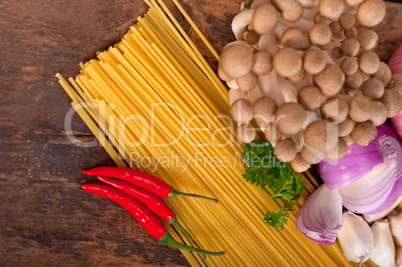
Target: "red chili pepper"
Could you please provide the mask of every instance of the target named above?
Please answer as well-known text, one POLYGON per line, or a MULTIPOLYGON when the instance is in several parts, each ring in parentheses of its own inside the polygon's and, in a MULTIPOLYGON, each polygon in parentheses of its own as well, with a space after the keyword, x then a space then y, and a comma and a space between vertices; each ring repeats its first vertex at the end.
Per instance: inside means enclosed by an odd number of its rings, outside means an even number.
POLYGON ((111 167, 96 167, 91 169, 82 171, 84 174, 94 176, 104 176, 116 178, 129 182, 133 184, 141 187, 153 193, 158 196, 167 198, 168 197, 186 196, 202 198, 206 199, 211 200, 217 203, 216 199, 211 198, 198 195, 185 193, 177 191, 173 187, 162 180, 152 175, 133 169, 129 168, 111 167))
POLYGON ((214 256, 222 256, 226 253, 222 252, 215 252, 207 251, 199 249, 177 242, 169 233, 167 229, 159 219, 149 209, 133 197, 114 188, 109 186, 96 184, 83 184, 82 188, 87 191, 95 194, 109 199, 113 201, 121 206, 125 209, 140 223, 149 234, 160 241, 166 244, 180 249, 187 250, 203 254, 214 256))
POLYGON ((172 209, 164 202, 162 198, 140 187, 134 185, 130 183, 116 179, 108 178, 109 177, 98 176, 99 180, 115 188, 120 190, 125 193, 135 198, 141 202, 146 206, 155 214, 160 217, 168 223, 172 225, 177 226, 190 240, 195 246, 200 247, 197 243, 185 229, 181 226, 177 220, 177 217, 172 209))

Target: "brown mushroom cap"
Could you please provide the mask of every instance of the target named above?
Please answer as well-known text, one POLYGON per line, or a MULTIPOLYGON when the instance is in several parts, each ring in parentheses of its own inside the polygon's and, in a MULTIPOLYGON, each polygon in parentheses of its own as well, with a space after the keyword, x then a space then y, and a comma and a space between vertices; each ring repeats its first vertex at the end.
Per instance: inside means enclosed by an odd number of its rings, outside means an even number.
POLYGON ((254 128, 248 123, 246 123, 241 125, 240 125, 237 130, 239 140, 242 142, 247 144, 253 141, 255 141, 254 140, 256 136, 256 132, 254 128))
POLYGON ((228 75, 225 73, 224 72, 220 64, 218 70, 218 75, 221 80, 225 81, 229 81, 233 79, 233 78, 228 75))
POLYGON ((289 76, 289 80, 296 84, 300 82, 305 78, 306 74, 306 73, 302 68, 297 74, 290 77, 289 76))
POLYGON ((259 76, 265 75, 269 74, 272 70, 273 69, 272 60, 272 56, 269 52, 263 51, 257 51, 254 55, 254 64, 252 68, 252 72, 259 76))
POLYGON ((334 20, 338 18, 343 13, 344 9, 344 1, 342 0, 320 0, 318 4, 318 10, 320 15, 327 18, 334 20))
POLYGON ((297 74, 301 69, 303 63, 301 55, 294 49, 292 48, 286 47, 281 49, 274 55, 273 60, 273 66, 277 73, 283 77, 287 78, 297 74))
POLYGON ((350 136, 352 135, 348 135, 343 137, 342 137, 346 143, 347 145, 348 146, 349 146, 354 143, 354 141, 352 137, 350 136))
POLYGON ((347 144, 343 138, 339 138, 338 141, 338 145, 332 150, 326 154, 326 157, 333 160, 338 160, 342 158, 346 155, 347 151, 347 144))
POLYGON ((384 19, 386 12, 386 6, 383 0, 366 0, 361 4, 359 6, 356 15, 359 22, 364 26, 368 27, 372 27, 377 25, 384 19))
POLYGON ((329 21, 330 20, 322 16, 318 13, 314 16, 313 20, 315 24, 316 23, 328 23, 329 21))
POLYGON ((298 93, 298 103, 300 103, 306 110, 310 110, 313 111, 319 109, 322 104, 324 100, 324 97, 321 91, 318 87, 311 85, 310 86, 306 86, 300 89, 298 93))
MULTIPOLYGON (((305 145, 318 151, 325 154, 332 150, 336 147, 338 141, 338 137, 337 124, 326 119, 322 119, 313 122, 307 126, 303 133, 304 141, 305 145)), ((305 159, 308 163, 307 159, 305 159)))
POLYGON ((325 67, 327 63, 327 60, 325 54, 321 50, 315 49, 311 49, 304 54, 303 63, 303 67, 305 71, 311 74, 317 74, 324 70, 325 67))
POLYGON ((363 122, 369 120, 373 111, 373 100, 366 96, 360 95, 356 95, 351 99, 350 104, 350 108, 349 117, 356 122, 363 122))
POLYGON ((308 163, 302 158, 301 153, 297 153, 295 157, 291 162, 290 165, 295 172, 301 173, 307 171, 311 166, 312 165, 308 163))
POLYGON ((305 118, 305 112, 304 107, 297 103, 285 103, 278 108, 275 113, 276 121, 276 126, 278 130, 282 133, 286 135, 292 135, 296 134, 302 130, 302 125, 305 118))
POLYGON ((336 47, 333 48, 331 54, 333 58, 338 59, 342 58, 344 55, 343 51, 342 51, 341 47, 336 46, 336 47))
POLYGON ((357 123, 351 133, 351 136, 356 144, 360 146, 367 146, 377 135, 377 130, 373 123, 369 121, 364 121, 366 122, 357 123))
POLYGON ((230 108, 230 112, 233 119, 240 124, 245 124, 243 123, 247 122, 252 119, 253 115, 253 107, 250 101, 249 101, 245 99, 239 99, 234 102, 233 103, 230 108))
POLYGON ((258 84, 259 80, 258 81, 258 76, 253 73, 254 72, 250 72, 244 76, 241 77, 236 79, 236 83, 242 91, 250 91, 254 89, 258 84))
POLYGON ((368 97, 374 100, 381 98, 383 95, 385 90, 384 83, 380 80, 376 78, 369 78, 363 83, 361 89, 363 94, 368 97))
POLYGON ((357 35, 357 39, 359 42, 360 46, 362 50, 372 50, 377 46, 379 39, 379 38, 376 32, 375 31, 363 28, 363 29, 360 30, 357 35))
POLYGON ((308 163, 313 164, 317 164, 322 161, 325 157, 325 154, 318 151, 312 148, 307 148, 305 145, 302 149, 300 154, 303 160, 308 163))
POLYGON ((359 43, 357 40, 357 39, 349 37, 344 40, 341 45, 342 52, 347 56, 349 56, 353 57, 357 55, 359 51, 360 47, 359 43))
POLYGON ((357 28, 355 27, 351 27, 351 28, 344 30, 344 33, 346 37, 350 37, 357 38, 357 28))
POLYGON ((324 94, 324 95, 329 96, 333 95, 337 93, 342 89, 345 79, 345 77, 343 73, 338 66, 337 66, 333 64, 327 64, 324 70, 318 74, 314 76, 313 80, 316 85, 321 89, 324 94))
POLYGON ((277 106, 276 102, 272 99, 268 97, 260 97, 253 105, 253 111, 254 117, 259 126, 263 129, 265 129, 267 124, 273 121, 274 119, 273 117, 275 112, 277 108, 277 106))
POLYGON ((345 30, 352 28, 355 24, 355 16, 351 15, 353 14, 347 13, 345 12, 340 16, 339 21, 340 26, 345 30))
POLYGON ((296 27, 291 27, 284 31, 283 35, 282 33, 281 41, 283 45, 289 47, 293 48, 297 50, 306 50, 310 48, 311 46, 311 41, 310 43, 308 32, 306 32, 296 27))
POLYGON ((382 125, 386 121, 388 113, 388 109, 387 108, 382 102, 378 101, 373 101, 373 109, 374 111, 371 116, 370 119, 374 126, 377 126, 382 125))
POLYGON ((402 97, 398 90, 394 88, 395 89, 386 89, 383 96, 381 97, 380 101, 387 107, 388 113, 388 118, 394 117, 395 116, 400 112, 402 105, 402 97))
POLYGON ((239 78, 246 75, 250 72, 252 68, 254 63, 254 59, 253 48, 243 41, 236 41, 225 47, 222 52, 220 56, 220 66, 222 73, 232 78, 239 78))
MULTIPOLYGON (((300 2, 296 1, 292 1, 289 6, 282 10, 281 14, 283 19, 286 21, 291 22, 295 22, 299 20, 302 16, 303 12, 303 7, 300 2)), ((285 2, 287 1, 282 1, 285 2)))
POLYGON ((283 135, 282 134, 276 127, 276 125, 274 122, 270 122, 266 127, 264 131, 265 138, 269 141, 272 142, 276 142, 281 139, 283 135))
POLYGON ((351 75, 347 75, 345 79, 345 85, 350 88, 360 88, 364 80, 363 74, 362 74, 360 70, 357 70, 356 72, 351 75))
POLYGON ((253 45, 257 44, 259 41, 261 36, 253 30, 249 31, 247 31, 243 34, 243 38, 248 44, 253 45))
POLYGON ((340 65, 340 67, 342 71, 345 75, 351 75, 357 71, 358 69, 358 62, 356 58, 354 57, 347 57, 343 59, 340 65))
POLYGON ((344 121, 338 124, 338 134, 341 138, 342 137, 349 135, 353 129, 355 125, 355 122, 348 118, 347 117, 344 121))
POLYGON ((380 60, 378 56, 375 52, 371 51, 363 51, 358 58, 358 61, 360 70, 367 74, 373 74, 378 71, 380 64, 380 60))
POLYGON ((330 28, 327 24, 323 23, 316 23, 311 29, 309 33, 309 37, 312 44, 319 46, 322 46, 327 44, 331 41, 332 33, 330 28))
POLYGON ((292 139, 288 138, 287 139, 279 140, 276 144, 274 149, 274 153, 278 160, 282 162, 289 162, 295 158, 297 153, 297 147, 295 143, 292 139))
POLYGON ((334 96, 336 97, 332 97, 325 101, 323 105, 321 106, 321 110, 322 116, 335 122, 342 122, 347 118, 349 111, 349 105, 347 101, 343 98, 338 96, 334 96))
POLYGON ((389 83, 392 74, 390 69, 386 63, 382 62, 380 62, 380 65, 378 71, 371 76, 375 78, 376 78, 382 81, 384 85, 387 85, 389 83))
POLYGON ((329 26, 331 30, 331 31, 333 34, 338 32, 342 30, 342 28, 339 22, 338 21, 334 21, 330 23, 329 26))
POLYGON ((332 36, 332 40, 338 43, 342 42, 346 37, 345 34, 345 32, 341 30, 342 31, 339 31, 333 34, 332 36))
POLYGON ((277 24, 279 20, 279 16, 278 11, 274 6, 269 3, 266 3, 256 8, 251 23, 254 31, 261 35, 269 33, 273 31, 277 24))

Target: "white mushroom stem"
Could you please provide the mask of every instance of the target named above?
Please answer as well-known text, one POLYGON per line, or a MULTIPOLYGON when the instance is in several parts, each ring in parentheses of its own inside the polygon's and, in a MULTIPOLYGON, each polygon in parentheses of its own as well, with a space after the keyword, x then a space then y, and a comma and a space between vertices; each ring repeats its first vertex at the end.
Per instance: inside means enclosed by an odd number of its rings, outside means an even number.
POLYGON ((226 85, 231 89, 239 89, 239 87, 236 82, 236 79, 232 79, 232 80, 226 82, 226 85))
POLYGON ((236 100, 243 98, 247 95, 247 93, 239 89, 230 89, 229 92, 229 103, 230 107, 236 100))
POLYGON ((281 22, 277 25, 281 25, 286 27, 286 29, 289 28, 297 26, 300 29, 304 31, 309 32, 311 29, 315 24, 312 20, 313 19, 301 19, 296 22, 298 23, 294 23, 288 22, 284 20, 280 21, 281 22))
POLYGON ((251 20, 255 10, 253 9, 247 9, 237 14, 234 18, 231 25, 233 33, 234 33, 237 40, 241 40, 245 39, 243 37, 244 33, 248 30, 248 26, 251 22, 251 20))
MULTIPOLYGON (((314 18, 318 11, 316 7, 314 8, 305 8, 303 9, 303 13, 301 19, 307 20, 309 21, 313 21, 314 18)), ((312 6, 310 7, 315 7, 313 6, 312 6)))
POLYGON ((267 75, 261 76, 259 76, 260 86, 263 95, 271 98, 275 101, 278 106, 282 105, 285 101, 281 91, 278 84, 277 74, 275 71, 271 71, 271 73, 267 75))
POLYGON ((298 90, 294 83, 278 75, 277 77, 278 81, 278 85, 281 92, 284 98, 285 102, 297 102, 297 94, 298 90))
POLYGON ((264 51, 268 52, 272 55, 273 55, 277 52, 278 48, 277 40, 274 34, 270 33, 268 34, 261 35, 260 39, 257 45, 253 46, 255 48, 260 51, 264 51))
POLYGON ((257 87, 252 90, 248 92, 247 91, 249 101, 250 101, 253 105, 255 101, 262 97, 263 97, 263 95, 262 91, 260 87, 260 85, 257 86, 257 87))
POLYGON ((308 9, 313 8, 315 8, 316 9, 316 13, 317 13, 317 7, 319 0, 298 0, 302 5, 303 7, 308 9))

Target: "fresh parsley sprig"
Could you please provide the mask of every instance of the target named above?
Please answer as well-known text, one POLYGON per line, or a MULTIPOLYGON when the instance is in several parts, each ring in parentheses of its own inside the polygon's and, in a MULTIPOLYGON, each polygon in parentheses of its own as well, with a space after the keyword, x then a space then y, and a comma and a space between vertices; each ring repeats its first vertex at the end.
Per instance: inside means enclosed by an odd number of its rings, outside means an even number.
POLYGON ((292 207, 299 199, 302 192, 304 184, 301 176, 296 174, 288 164, 280 162, 275 156, 273 147, 270 142, 261 139, 256 142, 248 143, 244 148, 244 152, 242 155, 242 159, 247 163, 248 167, 242 177, 248 182, 259 187, 277 204, 280 209, 277 213, 268 211, 265 215, 264 219, 267 224, 277 230, 279 229, 283 230, 284 225, 287 224, 288 216, 290 214, 294 214, 292 207), (278 199, 283 199, 283 206, 278 203, 278 199), (274 195, 270 194, 266 188, 270 189, 275 193, 274 195))

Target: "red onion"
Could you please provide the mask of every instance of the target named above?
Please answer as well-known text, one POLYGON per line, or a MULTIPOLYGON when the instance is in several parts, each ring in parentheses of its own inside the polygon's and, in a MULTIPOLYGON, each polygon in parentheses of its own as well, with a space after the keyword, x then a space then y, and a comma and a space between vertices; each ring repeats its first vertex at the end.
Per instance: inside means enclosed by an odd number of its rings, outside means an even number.
POLYGON ((397 136, 388 125, 384 124, 377 127, 377 137, 366 147, 360 147, 356 145, 349 146, 347 155, 343 158, 337 161, 333 161, 327 159, 319 164, 319 169, 325 184, 332 189, 339 189, 339 193, 343 200, 343 206, 354 212, 366 214, 371 214, 380 212, 386 209, 395 202, 402 192, 402 147, 397 136))
MULTIPOLYGON (((402 44, 394 53, 391 58, 388 64, 389 68, 390 68, 392 73, 402 72, 402 44)), ((396 116, 390 119, 390 120, 393 125, 395 129, 395 130, 401 139, 402 139, 402 109, 399 114, 396 116)))
POLYGON ((296 218, 296 226, 301 233, 317 243, 324 245, 332 245, 335 241, 339 230, 342 226, 342 199, 338 191, 339 190, 330 190, 323 184, 309 197, 301 208, 296 218))

